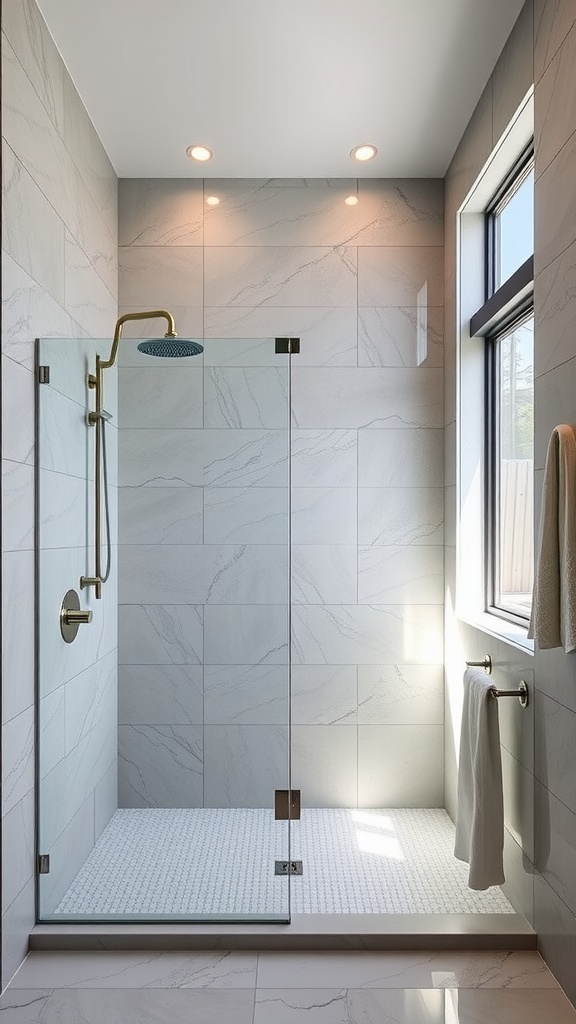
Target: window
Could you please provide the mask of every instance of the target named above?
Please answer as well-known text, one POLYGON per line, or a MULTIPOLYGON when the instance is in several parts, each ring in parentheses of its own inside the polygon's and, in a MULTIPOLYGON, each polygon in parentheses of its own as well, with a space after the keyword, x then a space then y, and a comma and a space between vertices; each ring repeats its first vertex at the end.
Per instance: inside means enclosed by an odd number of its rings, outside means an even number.
POLYGON ((533 152, 531 147, 524 154, 505 179, 485 211, 486 233, 486 301, 471 319, 470 334, 484 336, 486 345, 485 458, 485 610, 524 625, 529 620, 533 585, 533 417, 534 395, 533 366, 533 187, 534 183, 533 152))

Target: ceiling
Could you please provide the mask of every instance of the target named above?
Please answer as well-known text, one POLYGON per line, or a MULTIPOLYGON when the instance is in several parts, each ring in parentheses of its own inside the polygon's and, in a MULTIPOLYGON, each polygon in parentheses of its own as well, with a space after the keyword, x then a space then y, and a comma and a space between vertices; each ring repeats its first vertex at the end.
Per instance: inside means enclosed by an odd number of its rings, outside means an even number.
POLYGON ((39 0, 40 8, 119 177, 199 177, 318 178, 442 176, 525 0, 39 0), (351 147, 370 141, 378 147, 378 157, 363 166, 350 160, 351 147), (210 164, 196 164, 185 155, 187 145, 202 142, 215 152, 210 164))

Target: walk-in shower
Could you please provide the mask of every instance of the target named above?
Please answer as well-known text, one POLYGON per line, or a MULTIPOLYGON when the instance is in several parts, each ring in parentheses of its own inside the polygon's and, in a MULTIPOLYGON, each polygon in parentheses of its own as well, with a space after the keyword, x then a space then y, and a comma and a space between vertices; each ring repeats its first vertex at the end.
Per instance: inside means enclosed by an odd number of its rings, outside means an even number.
POLYGON ((426 770, 427 754, 394 737, 401 706, 413 707, 415 692, 425 693, 409 735, 428 735, 442 708, 434 698, 440 660, 425 641, 434 637, 418 606, 360 605, 347 577, 352 550, 348 490, 356 494, 358 463, 350 457, 352 431, 299 427, 292 382, 307 348, 273 338, 179 340, 169 312, 155 311, 121 317, 113 341, 42 338, 38 344, 38 507, 39 909, 44 921, 288 921, 294 913, 511 913, 502 893, 476 894, 466 889, 466 868, 452 857, 453 828, 426 770), (82 624, 73 643, 63 641, 57 621, 62 597, 84 577, 101 580, 106 576, 96 518, 107 514, 94 494, 103 469, 103 446, 107 451, 110 570, 99 600, 95 583, 80 595, 93 619, 82 624), (274 810, 295 788, 301 792, 302 819, 276 818, 274 810), (154 325, 154 315, 168 320, 168 337, 154 340, 127 334, 154 325), (407 756, 422 764, 420 790, 405 784, 407 756), (400 767, 382 765, 381 722, 400 767), (343 509, 324 514, 336 483, 343 509), (359 609, 373 632, 358 633, 359 609))

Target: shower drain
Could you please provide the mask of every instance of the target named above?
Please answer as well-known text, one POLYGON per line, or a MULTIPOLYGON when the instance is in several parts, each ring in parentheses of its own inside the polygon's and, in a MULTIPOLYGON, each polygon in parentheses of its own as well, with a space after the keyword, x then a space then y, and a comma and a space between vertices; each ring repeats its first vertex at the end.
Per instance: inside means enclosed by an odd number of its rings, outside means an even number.
POLYGON ((300 860, 284 861, 280 860, 276 860, 274 874, 276 875, 285 876, 289 875, 294 876, 301 876, 303 873, 303 862, 300 860))

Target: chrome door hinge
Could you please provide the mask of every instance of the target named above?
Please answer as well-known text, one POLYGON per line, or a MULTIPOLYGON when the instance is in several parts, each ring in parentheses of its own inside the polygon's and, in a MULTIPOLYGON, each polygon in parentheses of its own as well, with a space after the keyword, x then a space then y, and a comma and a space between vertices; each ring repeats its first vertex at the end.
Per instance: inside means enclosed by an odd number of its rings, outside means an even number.
POLYGON ((45 874, 49 873, 50 869, 50 859, 49 855, 38 855, 38 874, 45 874))
POLYGON ((275 338, 275 354, 300 354, 300 338, 275 338))
POLYGON ((38 380, 40 384, 50 384, 50 367, 47 365, 40 365, 38 368, 38 380))

